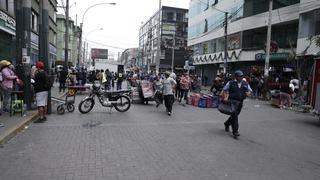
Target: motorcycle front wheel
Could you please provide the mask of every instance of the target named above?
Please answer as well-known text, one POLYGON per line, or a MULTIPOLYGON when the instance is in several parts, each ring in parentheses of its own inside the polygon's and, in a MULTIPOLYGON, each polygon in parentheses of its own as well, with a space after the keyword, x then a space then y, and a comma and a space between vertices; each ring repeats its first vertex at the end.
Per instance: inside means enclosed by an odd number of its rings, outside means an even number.
POLYGON ((80 103, 78 108, 80 112, 84 114, 90 112, 92 109, 94 105, 94 100, 92 98, 88 98, 83 100, 80 102, 80 103))
POLYGON ((129 110, 129 109, 131 105, 130 99, 126 96, 123 95, 119 96, 116 103, 114 103, 114 106, 116 110, 120 112, 124 112, 128 110, 129 110))

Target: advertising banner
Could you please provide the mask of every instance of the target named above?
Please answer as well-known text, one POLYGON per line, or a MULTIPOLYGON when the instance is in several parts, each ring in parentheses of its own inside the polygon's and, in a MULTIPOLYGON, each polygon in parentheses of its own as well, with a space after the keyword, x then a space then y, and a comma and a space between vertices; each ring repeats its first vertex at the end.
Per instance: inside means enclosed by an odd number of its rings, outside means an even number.
POLYGON ((91 55, 92 59, 108 59, 108 49, 104 49, 92 48, 91 51, 91 55))

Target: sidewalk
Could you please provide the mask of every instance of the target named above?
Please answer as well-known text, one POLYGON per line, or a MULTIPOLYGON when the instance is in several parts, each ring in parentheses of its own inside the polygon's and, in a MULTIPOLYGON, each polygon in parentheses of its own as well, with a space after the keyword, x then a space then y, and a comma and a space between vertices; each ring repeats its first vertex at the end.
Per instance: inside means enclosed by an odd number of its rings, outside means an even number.
MULTIPOLYGON (((17 113, 10 117, 10 113, 3 113, 0 117, 0 125, 1 123, 0 130, 0 145, 4 144, 5 143, 19 132, 27 127, 30 123, 36 119, 38 114, 36 109, 33 110, 25 111, 22 117, 21 113, 17 113)), ((62 94, 58 92, 58 85, 59 84, 55 83, 51 90, 51 96, 53 96, 57 97, 62 95, 62 94)))

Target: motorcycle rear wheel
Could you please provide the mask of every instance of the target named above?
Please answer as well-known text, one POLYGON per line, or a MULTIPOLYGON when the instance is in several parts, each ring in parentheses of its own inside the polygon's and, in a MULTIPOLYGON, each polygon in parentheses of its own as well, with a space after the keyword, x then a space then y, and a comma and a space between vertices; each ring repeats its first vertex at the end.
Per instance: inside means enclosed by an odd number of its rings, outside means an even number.
POLYGON ((114 105, 115 109, 120 112, 123 112, 128 111, 131 105, 131 101, 130 100, 127 96, 121 95, 117 100, 117 101, 114 105))

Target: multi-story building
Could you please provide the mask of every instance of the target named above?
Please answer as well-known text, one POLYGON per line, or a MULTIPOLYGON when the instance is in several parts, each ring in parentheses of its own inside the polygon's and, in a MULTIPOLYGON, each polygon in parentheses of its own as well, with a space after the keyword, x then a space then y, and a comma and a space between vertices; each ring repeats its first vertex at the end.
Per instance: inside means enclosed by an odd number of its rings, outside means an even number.
MULTIPOLYGON (((14 8, 14 0, 0 0, 0 11, 1 15, 0 22, 0 59, 5 59, 14 60, 16 51, 15 52, 16 43, 15 39, 16 31, 16 24, 14 8)), ((23 27, 29 30, 25 32, 27 42, 25 46, 30 57, 30 63, 33 64, 39 59, 39 19, 40 5, 38 0, 24 0, 23 5, 27 10, 24 12, 30 12, 30 24, 23 27)), ((45 8, 48 10, 49 22, 48 21, 49 29, 48 35, 49 49, 48 47, 49 55, 49 61, 50 65, 53 64, 56 58, 56 16, 57 0, 47 0, 44 4, 49 6, 45 8)))
MULTIPOLYGON (((38 0, 25 0, 30 2, 31 4, 31 19, 30 30, 31 28, 30 43, 31 47, 30 52, 30 56, 31 62, 29 63, 34 64, 38 59, 39 61, 39 40, 40 30, 39 25, 41 24, 40 21, 39 15, 40 11, 40 5, 38 0)), ((56 19, 57 5, 57 1, 55 0, 47 0, 44 4, 45 7, 44 8, 48 10, 49 21, 48 23, 49 27, 48 38, 49 46, 48 50, 49 52, 48 61, 51 67, 53 67, 56 59, 57 54, 56 41, 57 30, 56 19)))
POLYGON ((139 59, 138 66, 142 67, 148 71, 158 72, 166 70, 171 70, 172 62, 174 62, 174 70, 182 69, 185 61, 185 56, 187 48, 187 36, 188 10, 179 8, 172 7, 162 6, 160 10, 156 13, 145 23, 141 27, 139 33, 139 59))
MULTIPOLYGON (((193 63, 196 67, 197 71, 200 75, 209 77, 209 82, 217 74, 222 72, 224 66, 225 48, 225 15, 227 11, 227 61, 228 73, 236 69, 242 69, 247 73, 255 73, 262 74, 264 68, 265 58, 265 49, 267 38, 267 29, 269 13, 268 14, 269 0, 208 0, 204 1, 196 0, 190 0, 189 19, 188 44, 193 50, 193 63)), ((290 53, 296 51, 299 25, 299 16, 300 0, 273 0, 272 21, 271 49, 270 63, 271 71, 277 69, 276 67, 292 67, 292 64, 288 63, 288 59, 290 59, 290 53)))
POLYGON ((138 48, 131 48, 127 49, 123 52, 122 53, 120 57, 120 64, 124 65, 124 69, 127 70, 131 70, 137 67, 138 67, 138 60, 137 62, 138 58, 138 54, 139 50, 138 48))
POLYGON ((310 38, 320 35, 320 1, 308 0, 301 0, 300 3, 299 14, 300 12, 299 27, 298 41, 297 48, 297 55, 300 56, 306 55, 311 57, 312 58, 316 56, 320 56, 320 51, 319 47, 317 47, 315 42, 310 43, 309 37, 310 38), (309 45, 310 44, 310 48, 306 49, 309 45))
MULTIPOLYGON (((68 66, 72 66, 77 64, 78 56, 79 50, 78 52, 80 30, 78 26, 76 26, 73 20, 69 19, 69 30, 68 51, 68 66)), ((57 17, 57 48, 57 60, 55 64, 58 65, 63 65, 65 60, 65 46, 66 22, 66 18, 64 15, 58 14, 57 17)))
POLYGON ((313 78, 309 80, 311 91, 308 95, 308 99, 311 105, 316 109, 320 109, 320 80, 319 76, 320 70, 320 1, 308 0, 301 0, 300 3, 299 14, 300 12, 299 26, 299 30, 297 48, 297 55, 300 60, 304 62, 300 68, 302 73, 307 77, 313 76, 313 78))
POLYGON ((15 54, 15 41, 14 41, 16 26, 16 22, 14 16, 14 11, 13 0, 0 0, 0 51, 0 59, 5 59, 12 60, 15 54))

